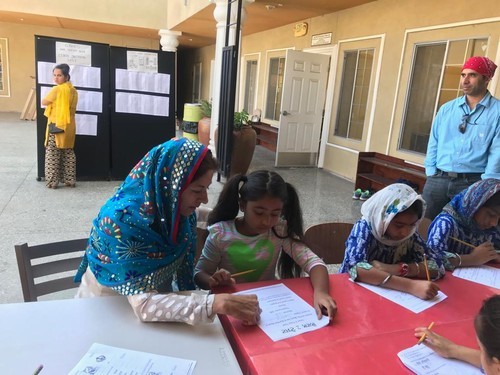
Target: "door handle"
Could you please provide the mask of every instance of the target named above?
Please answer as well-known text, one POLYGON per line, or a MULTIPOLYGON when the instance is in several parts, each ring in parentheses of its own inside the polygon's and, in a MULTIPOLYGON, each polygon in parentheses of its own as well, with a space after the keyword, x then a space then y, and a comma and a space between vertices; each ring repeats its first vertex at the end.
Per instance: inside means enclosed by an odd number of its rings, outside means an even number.
POLYGON ((283 117, 284 116, 286 116, 290 114, 290 113, 285 110, 282 112, 283 117))

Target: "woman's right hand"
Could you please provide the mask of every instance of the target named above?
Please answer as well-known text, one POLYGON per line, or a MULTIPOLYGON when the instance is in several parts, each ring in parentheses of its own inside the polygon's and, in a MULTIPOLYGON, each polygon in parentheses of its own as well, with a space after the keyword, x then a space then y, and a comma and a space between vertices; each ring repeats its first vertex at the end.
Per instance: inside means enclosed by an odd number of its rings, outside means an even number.
POLYGON ((259 306, 258 300, 256 295, 243 295, 221 294, 217 294, 214 299, 213 308, 213 312, 219 314, 224 314, 232 316, 237 319, 241 320, 245 325, 255 325, 259 322, 261 310, 259 306))
POLYGON ((438 285, 433 282, 425 280, 412 280, 412 287, 410 293, 424 300, 428 300, 434 298, 438 293, 440 289, 438 285))
POLYGON ((481 265, 486 263, 492 260, 496 260, 497 256, 496 250, 491 242, 485 242, 474 248, 470 255, 473 259, 475 265, 481 265))
POLYGON ((420 339, 425 333, 426 337, 423 343, 434 351, 441 356, 445 358, 455 358, 455 353, 454 355, 456 344, 449 340, 444 337, 437 334, 432 331, 430 331, 425 327, 419 327, 415 329, 415 336, 420 339))
POLYGON ((211 289, 215 288, 214 287, 235 285, 235 280, 231 277, 231 273, 230 272, 222 268, 218 270, 208 279, 209 287, 211 289))

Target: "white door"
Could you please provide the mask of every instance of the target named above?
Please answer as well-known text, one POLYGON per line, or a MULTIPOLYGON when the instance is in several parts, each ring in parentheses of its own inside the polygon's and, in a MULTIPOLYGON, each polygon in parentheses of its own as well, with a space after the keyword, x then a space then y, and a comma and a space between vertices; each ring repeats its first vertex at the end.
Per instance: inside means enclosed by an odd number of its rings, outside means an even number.
POLYGON ((330 56, 315 54, 292 50, 287 50, 284 73, 283 92, 281 108, 275 166, 316 166, 319 149, 321 130, 330 56))

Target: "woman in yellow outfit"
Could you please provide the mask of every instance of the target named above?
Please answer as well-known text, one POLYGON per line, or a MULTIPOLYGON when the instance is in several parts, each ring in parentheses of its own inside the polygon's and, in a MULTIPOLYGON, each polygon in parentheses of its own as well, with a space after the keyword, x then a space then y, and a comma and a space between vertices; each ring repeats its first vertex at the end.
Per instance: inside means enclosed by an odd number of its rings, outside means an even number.
POLYGON ((78 98, 77 90, 73 86, 70 81, 69 68, 68 64, 58 64, 53 70, 53 79, 56 84, 42 100, 42 105, 46 106, 44 114, 48 119, 46 132, 45 143, 46 150, 45 159, 45 175, 46 187, 56 189, 60 180, 66 186, 75 187, 76 177, 76 157, 73 149, 75 142, 76 129, 75 116, 78 98), (55 124, 57 133, 49 132, 50 124, 55 124))

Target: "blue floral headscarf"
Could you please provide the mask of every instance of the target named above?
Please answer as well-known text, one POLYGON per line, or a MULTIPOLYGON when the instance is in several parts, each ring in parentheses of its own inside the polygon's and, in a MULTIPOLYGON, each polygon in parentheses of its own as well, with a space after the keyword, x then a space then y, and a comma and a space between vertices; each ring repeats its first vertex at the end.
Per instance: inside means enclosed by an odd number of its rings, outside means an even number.
POLYGON ((180 206, 182 193, 191 182, 208 149, 200 143, 182 138, 173 139, 150 150, 133 169, 114 195, 106 202, 93 222, 87 249, 74 281, 80 281, 88 265, 100 284, 109 287, 124 295, 132 295, 158 289, 176 273, 179 290, 194 289, 193 276, 193 262, 196 243, 196 213, 186 217, 180 216, 180 206))
POLYGON ((447 213, 454 218, 457 223, 464 229, 466 229, 470 232, 475 232, 480 231, 475 222, 474 216, 479 209, 492 197, 498 192, 500 191, 500 180, 498 179, 489 178, 489 179, 480 180, 458 194, 443 208, 443 211, 447 213))

